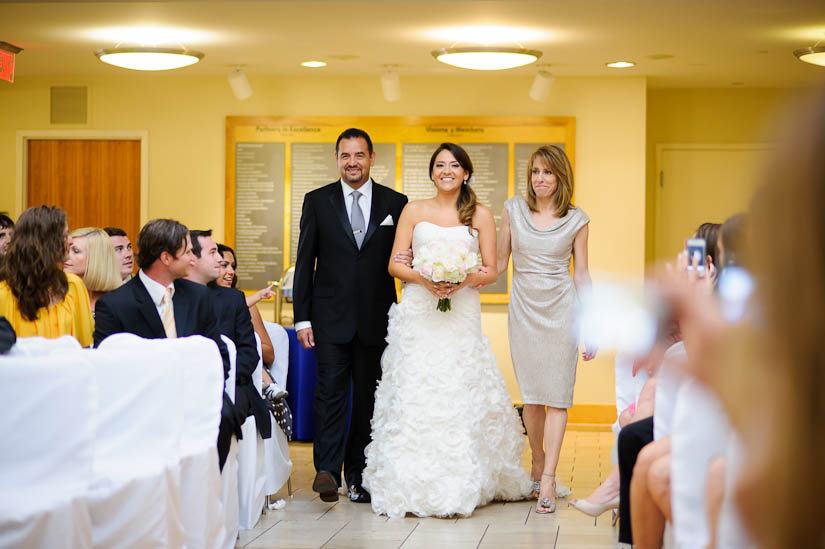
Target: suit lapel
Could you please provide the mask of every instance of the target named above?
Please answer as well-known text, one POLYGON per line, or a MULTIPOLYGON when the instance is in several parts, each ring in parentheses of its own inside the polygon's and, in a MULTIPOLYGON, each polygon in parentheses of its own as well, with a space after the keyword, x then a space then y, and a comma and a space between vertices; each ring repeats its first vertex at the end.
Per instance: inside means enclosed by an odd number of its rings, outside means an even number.
POLYGON ((188 330, 189 312, 189 307, 186 306, 186 289, 184 284, 178 284, 177 280, 175 283, 175 293, 172 298, 176 330, 178 337, 183 337, 193 331, 188 330))
POLYGON ((372 203, 370 213, 370 220, 368 230, 362 243, 361 250, 365 247, 367 243, 385 217, 387 212, 388 207, 385 194, 380 186, 373 181, 372 196, 372 203))
POLYGON ((341 224, 348 239, 357 250, 357 244, 352 231, 352 227, 349 219, 344 201, 343 193, 341 189, 340 183, 339 183, 332 186, 332 191, 329 198, 335 212, 341 224))
POLYGON ((139 311, 146 323, 153 337, 165 337, 165 331, 157 309, 148 292, 138 276, 133 279, 134 283, 133 289, 135 300, 137 301, 139 311))

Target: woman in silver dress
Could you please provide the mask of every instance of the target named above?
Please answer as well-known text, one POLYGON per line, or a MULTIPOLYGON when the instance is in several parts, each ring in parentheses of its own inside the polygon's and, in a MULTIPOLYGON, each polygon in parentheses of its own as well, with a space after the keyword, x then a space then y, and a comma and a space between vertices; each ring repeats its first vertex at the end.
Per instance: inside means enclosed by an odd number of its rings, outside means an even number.
MULTIPOLYGON (((567 422, 567 409, 572 406, 578 348, 578 343, 574 331, 574 315, 578 293, 591 286, 587 257, 588 217, 582 209, 572 206, 573 174, 568 158, 559 146, 541 146, 532 154, 528 166, 528 188, 526 197, 516 196, 508 200, 502 213, 497 265, 499 272, 505 272, 512 252, 514 269, 509 305, 508 327, 511 355, 524 406, 523 416, 532 453, 532 476, 538 501, 536 513, 552 513, 555 509, 556 484, 555 472, 567 422), (571 256, 575 274, 570 274, 571 256)), ((583 360, 595 358, 594 348, 583 351, 583 360)))

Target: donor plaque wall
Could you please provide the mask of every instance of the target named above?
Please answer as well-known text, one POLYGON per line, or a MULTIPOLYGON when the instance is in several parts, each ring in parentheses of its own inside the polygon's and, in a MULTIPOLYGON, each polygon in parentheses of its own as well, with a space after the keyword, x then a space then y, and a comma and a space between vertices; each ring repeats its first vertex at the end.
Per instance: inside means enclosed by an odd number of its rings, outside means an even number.
MULTIPOLYGON (((433 197, 436 190, 429 176, 429 159, 438 145, 446 141, 458 143, 467 150, 475 169, 470 182, 480 202, 491 208, 498 226, 504 202, 513 195, 525 195, 527 184, 526 172, 530 154, 541 144, 557 144, 565 149, 574 167, 575 119, 569 117, 231 117, 226 118, 226 242, 234 247, 237 255, 239 288, 257 290, 280 278, 285 270, 295 263, 302 203, 305 194, 340 178, 334 157, 335 140, 345 128, 359 127, 370 133, 376 156, 371 175, 375 181, 405 194, 412 200, 433 197)), ((483 303, 507 303, 512 267, 505 276, 481 290, 483 303)))

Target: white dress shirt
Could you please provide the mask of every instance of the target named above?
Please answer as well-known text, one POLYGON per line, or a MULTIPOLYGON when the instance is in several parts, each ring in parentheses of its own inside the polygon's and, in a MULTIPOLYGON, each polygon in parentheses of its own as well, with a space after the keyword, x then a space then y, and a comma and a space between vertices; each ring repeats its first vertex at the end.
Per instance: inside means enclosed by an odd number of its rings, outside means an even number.
MULTIPOLYGON (((373 183, 370 177, 360 188, 354 189, 349 185, 344 182, 343 178, 339 181, 342 190, 348 218, 351 223, 352 217, 352 210, 353 202, 352 193, 357 190, 362 194, 359 200, 359 205, 362 211, 365 223, 365 228, 369 227, 372 200, 373 183)), ((296 322, 294 327, 296 332, 307 328, 311 328, 311 321, 296 322)))
MULTIPOLYGON (((362 195, 359 201, 359 205, 362 211, 365 223, 365 228, 369 227, 371 204, 373 185, 370 177, 358 190, 362 195)), ((353 199, 351 195, 355 190, 347 184, 340 180, 344 197, 344 202, 346 206, 348 218, 352 221, 352 209, 353 199)))
MULTIPOLYGON (((162 305, 162 300, 166 292, 167 286, 164 286, 151 278, 140 269, 138 273, 140 280, 144 285, 157 309, 161 322, 163 318, 162 305)), ((168 286, 172 288, 171 298, 174 296, 174 282, 168 286)))

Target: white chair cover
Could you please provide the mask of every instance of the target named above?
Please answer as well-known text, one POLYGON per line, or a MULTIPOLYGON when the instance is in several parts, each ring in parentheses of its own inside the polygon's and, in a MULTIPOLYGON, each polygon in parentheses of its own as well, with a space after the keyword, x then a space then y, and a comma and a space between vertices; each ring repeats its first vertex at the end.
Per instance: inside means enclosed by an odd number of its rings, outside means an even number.
POLYGON ((192 336, 187 338, 160 340, 176 350, 184 371, 183 402, 184 425, 180 448, 181 482, 181 519, 183 524, 186 546, 192 548, 220 548, 226 536, 223 509, 221 503, 221 479, 216 445, 222 408, 224 384, 222 360, 215 341, 199 336, 192 336))
POLYGON ((269 373, 279 388, 286 390, 287 384, 289 357, 289 340, 287 332, 281 325, 271 322, 264 322, 264 326, 269 336, 273 346, 274 352, 274 362, 268 368, 269 373))
MULTIPOLYGON (((258 432, 255 416, 248 416, 242 427, 243 438, 238 443, 238 484, 239 506, 239 528, 245 530, 253 528, 259 519, 262 512, 265 499, 265 488, 266 478, 264 465, 265 461, 265 451, 264 442, 258 432)), ((260 394, 262 387, 262 363, 259 358, 258 364, 252 375, 252 382, 260 394)), ((256 340, 260 357, 260 341, 256 333, 256 340)))
MULTIPOLYGON (((277 493, 290 477, 293 464, 290 459, 288 441, 282 430, 273 420, 271 438, 264 440, 265 456, 265 468, 266 480, 265 493, 269 495, 277 493)), ((286 330, 278 324, 269 322, 263 322, 274 348, 275 354, 275 362, 269 371, 275 383, 281 388, 286 389, 289 353, 289 340, 286 330)))
POLYGON ((9 357, 0 358, 0 469, 0 547, 65 548, 86 548, 92 546, 92 527, 85 496, 91 481, 96 391, 91 364, 82 358, 74 356, 45 360, 41 358, 9 357))
MULTIPOLYGON (((239 530, 239 505, 238 482, 238 442, 233 435, 231 442, 230 450, 221 473, 221 501, 223 509, 225 536, 221 545, 226 549, 234 549, 239 530)), ((227 348, 230 360, 230 370, 225 389, 230 398, 234 403, 235 389, 236 363, 236 348, 233 341, 223 334, 222 339, 227 348)))
POLYGON ((180 512, 180 492, 179 449, 183 425, 183 369, 176 362, 176 356, 167 354, 159 345, 125 334, 116 338, 109 338, 95 351, 77 351, 91 358, 99 391, 98 427, 94 448, 93 470, 94 480, 88 500, 93 527, 93 543, 99 547, 179 547, 184 543, 180 512))
POLYGON ((81 349, 80 343, 73 336, 65 335, 58 338, 47 338, 38 336, 18 338, 16 342, 9 351, 8 356, 40 356, 50 354, 54 351, 59 350, 76 350, 81 349))
POLYGON ((221 474, 221 500, 223 508, 224 537, 219 545, 224 549, 234 549, 239 533, 239 508, 238 485, 238 441, 233 435, 229 452, 221 474))
POLYGON ((616 398, 617 418, 612 426, 612 430, 614 434, 614 442, 611 452, 611 461, 614 465, 618 463, 617 445, 618 435, 621 429, 618 418, 625 409, 632 404, 637 402, 640 393, 645 383, 649 378, 647 371, 643 368, 634 377, 632 373, 633 357, 629 355, 617 354, 614 361, 615 377, 614 376, 616 398))

